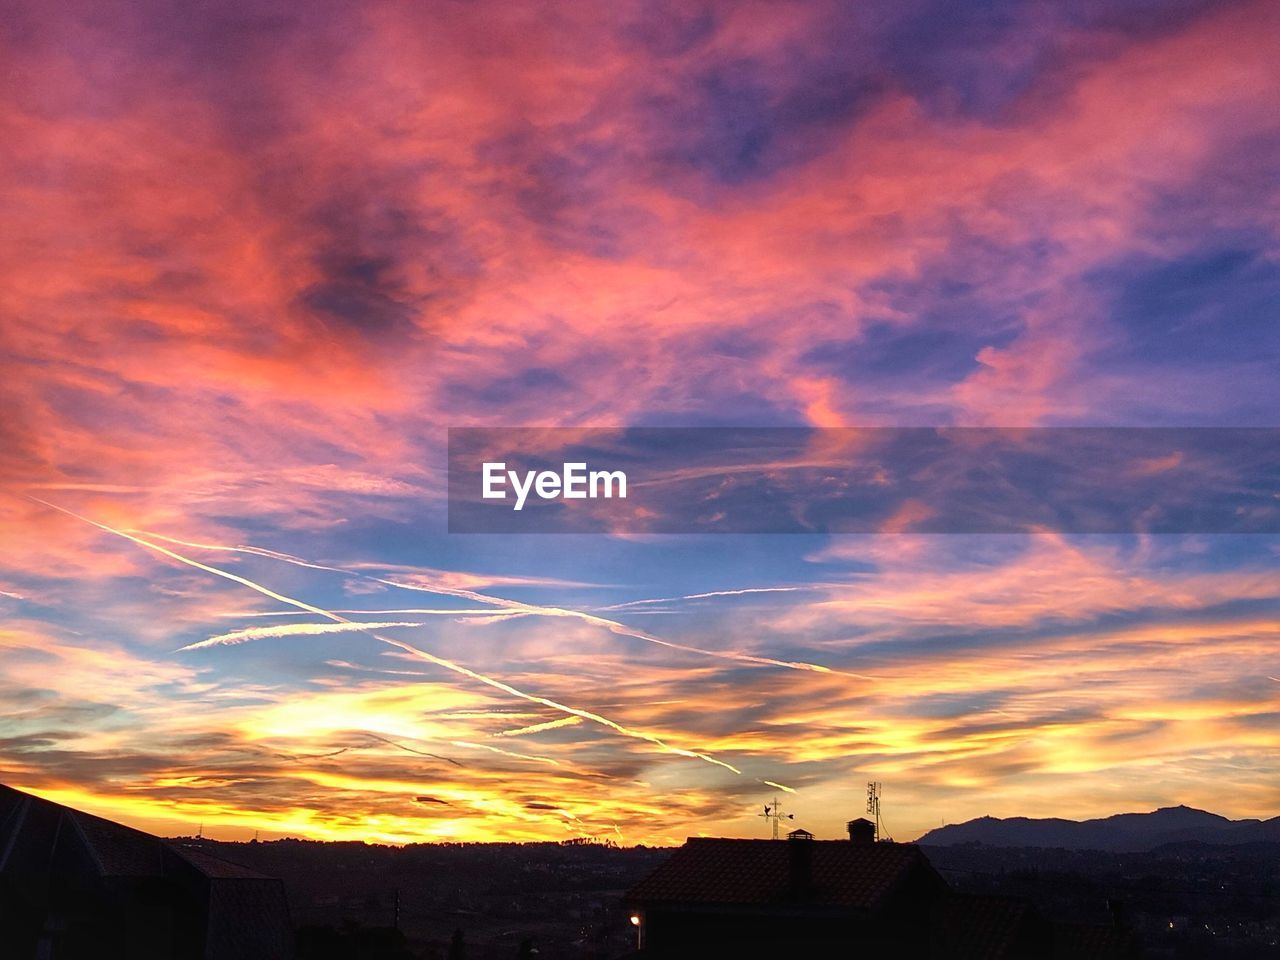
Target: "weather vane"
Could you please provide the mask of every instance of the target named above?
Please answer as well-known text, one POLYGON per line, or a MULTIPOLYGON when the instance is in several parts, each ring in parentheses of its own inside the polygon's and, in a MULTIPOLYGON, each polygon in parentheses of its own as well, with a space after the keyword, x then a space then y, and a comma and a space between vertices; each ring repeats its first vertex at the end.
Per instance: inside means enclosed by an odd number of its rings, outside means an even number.
POLYGON ((784 820, 795 820, 794 814, 784 814, 782 810, 780 800, 775 796, 773 803, 764 805, 763 810, 760 816, 771 822, 772 826, 772 839, 779 840, 780 822, 784 820))

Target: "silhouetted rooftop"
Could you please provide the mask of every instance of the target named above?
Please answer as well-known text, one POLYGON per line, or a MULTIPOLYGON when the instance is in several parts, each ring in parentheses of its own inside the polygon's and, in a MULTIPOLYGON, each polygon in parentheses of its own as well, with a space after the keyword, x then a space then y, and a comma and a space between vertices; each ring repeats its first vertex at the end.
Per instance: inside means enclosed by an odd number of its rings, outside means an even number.
POLYGON ((205 960, 286 957, 292 955, 292 929, 281 881, 183 844, 171 841, 0 784, 0 942, 15 948, 15 955, 86 956, 160 956, 184 943, 198 942, 205 960))
POLYGON ((936 942, 947 950, 947 955, 964 960, 996 960, 1010 955, 1010 951, 1017 941, 1024 922, 1034 910, 1029 901, 1008 897, 952 894, 939 902, 933 920, 936 942))
POLYGON ((914 845, 890 843, 853 843, 849 841, 781 841, 716 838, 689 838, 686 844, 629 892, 628 900, 639 902, 663 902, 759 904, 786 900, 793 892, 789 844, 803 842, 810 847, 808 902, 865 909, 873 908, 914 869, 932 870, 923 854, 914 845))

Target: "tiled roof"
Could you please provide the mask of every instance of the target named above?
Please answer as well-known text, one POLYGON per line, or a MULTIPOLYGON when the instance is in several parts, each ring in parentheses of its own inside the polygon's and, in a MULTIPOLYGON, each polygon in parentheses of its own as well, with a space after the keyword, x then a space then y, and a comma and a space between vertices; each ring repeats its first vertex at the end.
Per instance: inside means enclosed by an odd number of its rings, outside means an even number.
MULTIPOLYGON (((170 841, 0 785, 0 892, 15 898, 9 903, 0 903, 0 910, 22 909, 38 918, 55 915, 65 888, 78 890, 77 896, 95 896, 126 916, 133 932, 141 917, 156 927, 146 934, 200 943, 199 955, 207 960, 292 957, 293 932, 282 882, 207 853, 192 845, 170 841), (155 913, 154 890, 164 889, 174 913, 161 920, 155 913), (152 891, 139 899, 138 890, 152 891), (112 891, 102 900, 101 889, 112 891)), ((138 956, 159 955, 152 951, 138 956)))
POLYGON ((259 873, 191 848, 174 844, 133 828, 34 796, 0 784, 0 866, 4 866, 4 851, 8 848, 29 854, 32 860, 47 863, 62 830, 70 830, 81 839, 99 875, 105 877, 159 877, 165 874, 163 855, 166 847, 173 849, 199 872, 209 877, 264 878, 259 873))
POLYGON ((951 894, 940 901, 932 921, 936 944, 945 951, 945 956, 959 960, 999 960, 1007 956, 1017 940, 1023 923, 1033 911, 1029 902, 1018 898, 951 894))
POLYGON ((237 876, 233 878, 215 878, 211 884, 205 957, 268 958, 284 958, 292 955, 293 935, 283 884, 278 881, 237 876))
POLYGON ((666 902, 734 904, 759 904, 786 901, 792 894, 789 846, 798 842, 809 847, 811 885, 805 902, 859 908, 872 908, 914 868, 931 870, 926 859, 914 845, 889 843, 855 843, 848 841, 790 841, 692 838, 628 894, 632 902, 666 902))
POLYGON ((265 875, 239 864, 213 855, 193 845, 169 840, 169 848, 207 877, 217 879, 268 879, 265 875))
POLYGON ((118 877, 160 876, 163 872, 163 843, 159 838, 108 820, 68 808, 61 808, 65 821, 70 821, 84 839, 87 848, 103 876, 118 877))

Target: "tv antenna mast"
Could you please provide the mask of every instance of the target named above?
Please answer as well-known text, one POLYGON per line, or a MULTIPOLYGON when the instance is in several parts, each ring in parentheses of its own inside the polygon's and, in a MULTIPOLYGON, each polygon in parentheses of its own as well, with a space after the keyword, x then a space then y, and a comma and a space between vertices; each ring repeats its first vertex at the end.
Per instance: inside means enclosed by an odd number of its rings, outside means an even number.
POLYGON ((772 823, 772 839, 776 840, 780 839, 780 823, 784 820, 795 820, 795 814, 784 814, 779 799, 775 796, 773 803, 764 805, 763 812, 758 815, 772 823))
POLYGON ((867 800, 866 811, 875 826, 875 840, 877 841, 893 839, 886 836, 881 815, 881 799, 882 783, 877 781, 869 781, 867 785, 867 800))

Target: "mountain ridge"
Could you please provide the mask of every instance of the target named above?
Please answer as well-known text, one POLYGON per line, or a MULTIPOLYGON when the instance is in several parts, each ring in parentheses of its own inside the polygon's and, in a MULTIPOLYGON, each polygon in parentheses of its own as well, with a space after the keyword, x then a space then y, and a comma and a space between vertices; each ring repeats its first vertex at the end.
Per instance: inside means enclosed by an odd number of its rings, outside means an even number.
POLYGON ((1179 805, 1142 813, 1125 813, 1079 821, 1062 818, 995 817, 987 816, 930 830, 915 841, 922 845, 945 846, 974 843, 1002 847, 1040 847, 1117 852, 1145 852, 1166 844, 1191 841, 1224 845, 1280 840, 1280 816, 1264 820, 1253 818, 1235 820, 1200 809, 1179 805))

